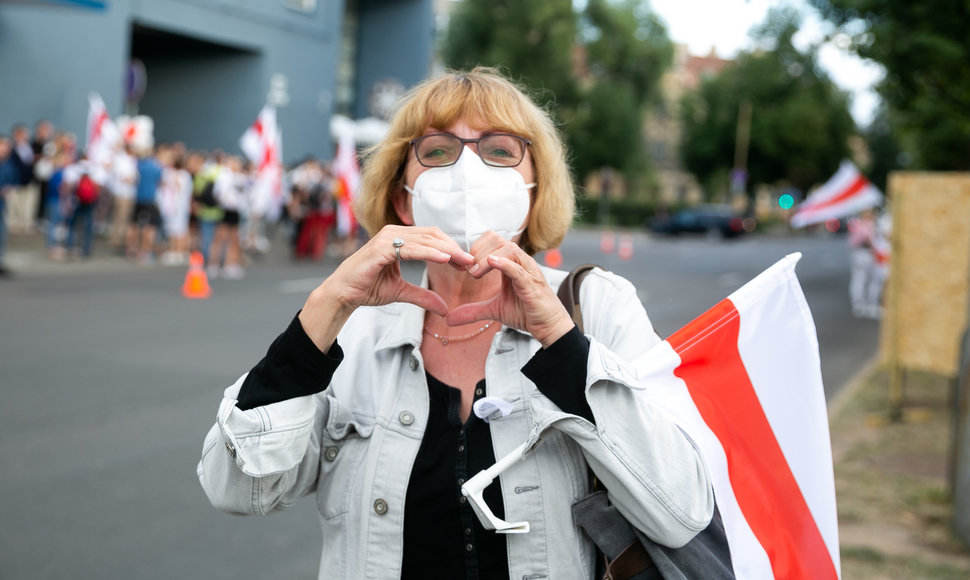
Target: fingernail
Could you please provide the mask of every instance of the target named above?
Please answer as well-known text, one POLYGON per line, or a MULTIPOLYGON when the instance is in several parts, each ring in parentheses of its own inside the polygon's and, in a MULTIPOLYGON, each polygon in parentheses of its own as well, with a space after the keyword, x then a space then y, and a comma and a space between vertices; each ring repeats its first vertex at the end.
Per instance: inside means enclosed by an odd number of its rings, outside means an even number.
POLYGON ((468 272, 474 275, 475 274, 481 269, 479 264, 475 262, 468 270, 468 272))
POLYGON ((448 254, 443 252, 439 252, 439 257, 446 260, 451 261, 451 256, 448 254))
POLYGON ((466 252, 465 252, 463 257, 468 260, 474 260, 474 256, 466 252))

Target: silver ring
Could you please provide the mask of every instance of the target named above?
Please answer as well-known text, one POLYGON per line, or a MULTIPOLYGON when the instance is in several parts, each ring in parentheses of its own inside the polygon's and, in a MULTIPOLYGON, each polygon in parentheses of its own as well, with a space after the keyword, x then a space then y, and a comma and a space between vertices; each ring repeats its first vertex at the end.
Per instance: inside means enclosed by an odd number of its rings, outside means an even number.
POLYGON ((405 243, 404 239, 399 238, 395 238, 392 243, 395 249, 395 251, 398 262, 402 262, 402 258, 400 253, 400 249, 405 243))

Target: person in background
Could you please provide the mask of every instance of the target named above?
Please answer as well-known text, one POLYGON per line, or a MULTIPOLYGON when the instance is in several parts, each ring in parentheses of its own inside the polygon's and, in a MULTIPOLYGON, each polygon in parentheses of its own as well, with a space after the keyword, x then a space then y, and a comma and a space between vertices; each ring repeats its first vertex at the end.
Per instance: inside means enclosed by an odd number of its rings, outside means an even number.
POLYGON ((48 182, 47 195, 45 202, 45 211, 46 229, 45 242, 48 257, 54 260, 62 260, 65 256, 65 250, 63 243, 66 236, 66 217, 70 215, 71 198, 74 192, 63 188, 65 169, 73 164, 73 160, 71 154, 65 151, 59 151, 55 154, 52 167, 53 172, 48 182))
POLYGON ((212 259, 208 267, 210 277, 223 277, 229 279, 241 279, 246 275, 241 263, 242 254, 240 242, 239 227, 247 199, 249 178, 245 172, 241 158, 234 156, 227 156, 214 185, 215 197, 222 211, 222 222, 217 226, 210 255, 212 259))
POLYGON ((163 166, 163 176, 158 196, 158 202, 161 213, 165 234, 170 245, 162 257, 162 263, 166 265, 182 265, 188 263, 190 246, 189 239, 189 218, 193 184, 191 175, 183 167, 183 160, 173 146, 159 151, 159 160, 163 166))
POLYGON ((34 154, 30 142, 28 128, 22 124, 16 124, 12 130, 12 159, 17 171, 17 181, 10 191, 7 198, 8 226, 11 233, 29 233, 34 225, 35 205, 37 201, 37 189, 33 175, 34 154))
POLYGON ((7 229, 6 208, 7 198, 20 181, 19 169, 13 158, 11 139, 5 135, 0 135, 0 277, 6 277, 11 274, 5 263, 5 253, 7 237, 7 229))
POLYGON ((328 168, 316 160, 306 162, 298 188, 301 203, 302 219, 295 249, 295 258, 300 259, 308 258, 318 261, 326 255, 329 236, 335 220, 334 179, 328 168))
POLYGON ((35 223, 39 224, 45 219, 48 188, 48 183, 53 171, 53 158, 56 152, 56 148, 54 144, 54 126, 49 120, 41 119, 35 123, 34 131, 31 141, 31 146, 35 161, 33 175, 33 181, 38 190, 38 201, 35 211, 35 223))
POLYGON ((108 187, 112 201, 111 221, 109 229, 109 243, 116 252, 123 255, 125 251, 127 239, 127 232, 130 226, 135 201, 136 189, 138 181, 138 169, 137 160, 131 153, 130 146, 119 143, 112 158, 108 187))
POLYGON ((571 504, 588 494, 590 469, 608 486, 610 498, 632 524, 663 546, 681 547, 707 526, 714 514, 714 497, 705 463, 693 443, 648 397, 650 385, 638 384, 629 361, 660 342, 632 284, 619 276, 596 268, 585 279, 581 291, 585 334, 573 323, 555 291, 567 273, 541 267, 532 256, 560 244, 574 218, 574 192, 563 143, 550 117, 512 83, 489 68, 442 75, 416 86, 401 102, 385 136, 367 155, 355 213, 372 237, 320 283, 260 361, 225 391, 215 421, 204 442, 197 475, 212 505, 239 515, 280 511, 312 492, 324 533, 319 578, 329 580, 446 578, 587 580, 594 577, 595 548, 573 522, 571 504), (484 528, 461 488, 466 479, 514 452, 520 457, 484 493, 484 501, 500 518, 531 523, 530 533, 504 535, 484 528), (404 262, 424 267, 421 284, 413 284, 401 275, 404 262))
POLYGON ((881 310, 881 299, 882 279, 877 261, 876 247, 877 235, 875 212, 870 209, 864 211, 857 217, 850 220, 848 224, 848 236, 847 240, 850 250, 850 271, 849 294, 853 315, 857 317, 878 318, 881 310))
POLYGON ((137 157, 138 182, 136 186, 135 201, 128 232, 127 247, 128 257, 134 259, 145 265, 150 264, 154 261, 154 245, 158 229, 162 223, 157 204, 157 190, 162 178, 162 168, 153 154, 153 146, 142 145, 137 147, 134 151, 137 157))
POLYGON ((208 267, 214 266, 211 260, 212 246, 216 230, 223 217, 223 212, 215 195, 215 184, 222 169, 222 154, 218 152, 213 152, 212 158, 204 160, 193 178, 193 210, 198 226, 199 232, 198 246, 208 267))
POLYGON ((69 211, 65 213, 67 226, 67 234, 64 247, 70 256, 83 259, 89 259, 93 253, 95 211, 98 205, 107 177, 102 167, 82 155, 81 159, 65 168, 60 188, 63 195, 68 201, 69 211), (76 247, 76 231, 79 224, 83 228, 80 248, 76 247))

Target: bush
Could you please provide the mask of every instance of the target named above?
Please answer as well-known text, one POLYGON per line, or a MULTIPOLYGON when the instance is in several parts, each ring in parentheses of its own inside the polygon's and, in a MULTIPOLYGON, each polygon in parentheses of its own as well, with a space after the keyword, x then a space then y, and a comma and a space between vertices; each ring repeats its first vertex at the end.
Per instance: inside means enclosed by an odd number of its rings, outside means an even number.
MULTIPOLYGON (((646 221, 654 216, 656 212, 656 207, 652 202, 624 199, 611 199, 609 202, 608 225, 622 227, 642 227, 646 221)), ((577 197, 577 209, 576 224, 599 225, 599 199, 588 197, 580 193, 577 197)))

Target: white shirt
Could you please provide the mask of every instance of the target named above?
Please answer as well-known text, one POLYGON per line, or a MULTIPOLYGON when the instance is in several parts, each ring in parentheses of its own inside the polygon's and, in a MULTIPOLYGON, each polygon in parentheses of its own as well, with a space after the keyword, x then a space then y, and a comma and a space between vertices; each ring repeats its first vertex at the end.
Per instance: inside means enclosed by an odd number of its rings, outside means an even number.
POLYGON ((134 199, 136 192, 136 187, 138 176, 137 161, 134 156, 122 151, 116 154, 112 160, 110 187, 113 195, 119 198, 134 199))

